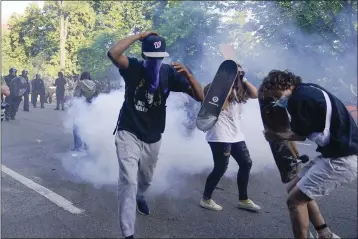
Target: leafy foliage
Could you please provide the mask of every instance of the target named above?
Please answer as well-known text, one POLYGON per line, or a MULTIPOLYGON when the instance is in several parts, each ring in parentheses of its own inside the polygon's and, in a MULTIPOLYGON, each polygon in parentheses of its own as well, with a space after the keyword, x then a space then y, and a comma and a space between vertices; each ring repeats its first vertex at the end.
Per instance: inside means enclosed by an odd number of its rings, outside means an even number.
MULTIPOLYGON (((347 85, 357 80, 351 76, 353 71, 356 77, 357 68, 353 69, 345 62, 357 60, 346 57, 357 51, 357 1, 344 0, 320 1, 167 1, 66 1, 64 12, 67 26, 65 75, 77 74, 86 69, 99 79, 112 78, 115 71, 106 57, 106 52, 117 41, 129 35, 152 29, 165 37, 171 59, 183 62, 201 78, 209 77, 222 60, 218 45, 225 42, 234 46, 238 60, 248 66, 253 65, 268 52, 276 50, 278 55, 287 55, 297 53, 297 58, 309 55, 316 71, 312 72, 312 78, 317 79, 320 83, 335 80, 347 85), (340 79, 333 79, 338 71, 340 75, 340 79), (336 64, 335 68, 329 67, 336 64)), ((13 15, 9 20, 9 31, 3 33, 3 59, 2 72, 6 74, 11 66, 29 69, 30 75, 37 73, 55 75, 59 69, 59 39, 60 5, 58 1, 46 1, 42 10, 36 3, 29 4, 23 15, 13 15)), ((140 43, 136 43, 126 52, 131 56, 140 57, 140 43)), ((254 68, 251 74, 259 82, 267 69, 254 68)))

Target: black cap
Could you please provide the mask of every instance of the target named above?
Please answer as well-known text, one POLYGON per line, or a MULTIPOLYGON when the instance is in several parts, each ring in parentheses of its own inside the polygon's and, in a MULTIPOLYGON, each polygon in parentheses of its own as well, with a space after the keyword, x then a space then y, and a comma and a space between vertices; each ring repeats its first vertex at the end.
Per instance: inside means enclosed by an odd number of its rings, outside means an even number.
POLYGON ((165 39, 157 35, 148 35, 142 42, 142 52, 144 56, 152 58, 159 58, 168 57, 169 55, 166 51, 166 46, 165 39))

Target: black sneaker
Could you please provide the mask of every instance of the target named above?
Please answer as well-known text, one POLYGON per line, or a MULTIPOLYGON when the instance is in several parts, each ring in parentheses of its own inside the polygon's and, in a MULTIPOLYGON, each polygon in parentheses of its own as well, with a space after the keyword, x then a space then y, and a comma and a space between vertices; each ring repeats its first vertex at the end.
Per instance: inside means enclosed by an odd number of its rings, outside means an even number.
POLYGON ((142 200, 137 200, 137 210, 140 214, 145 215, 149 215, 150 212, 147 204, 145 200, 141 199, 142 200))

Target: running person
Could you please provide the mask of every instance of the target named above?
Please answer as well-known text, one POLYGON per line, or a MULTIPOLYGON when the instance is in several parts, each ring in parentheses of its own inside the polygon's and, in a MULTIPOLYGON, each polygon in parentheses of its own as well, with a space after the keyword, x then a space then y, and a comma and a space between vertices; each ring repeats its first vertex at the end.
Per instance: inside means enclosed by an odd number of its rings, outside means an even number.
POLYGON ((203 101, 203 92, 201 86, 183 64, 176 63, 172 65, 162 64, 163 58, 170 56, 166 51, 165 39, 152 32, 144 32, 122 39, 108 51, 108 56, 117 67, 125 82, 125 100, 120 111, 115 132, 115 141, 119 167, 118 193, 120 225, 124 237, 133 239, 136 214, 136 206, 140 214, 149 215, 149 209, 145 199, 144 194, 150 186, 157 161, 161 143, 161 136, 165 129, 166 101, 170 91, 187 93, 198 101, 203 101), (144 61, 128 57, 123 54, 130 46, 138 40, 142 41, 142 56, 144 61))
MULTIPOLYGON (((237 177, 237 182, 239 194, 238 204, 239 208, 247 209, 256 211, 262 209, 248 198, 247 188, 248 186, 249 176, 252 164, 249 152, 245 142, 244 136, 240 125, 242 109, 242 105, 247 102, 248 98, 255 99, 258 97, 256 87, 249 82, 244 76, 244 72, 239 64, 239 74, 234 86, 231 90, 228 99, 225 103, 222 111, 219 116, 218 120, 214 126, 206 134, 206 139, 210 146, 212 152, 214 163, 214 168, 207 178, 203 195, 199 205, 208 209, 217 211, 222 210, 221 206, 215 203, 212 199, 212 194, 218 183, 226 171, 228 166, 230 155, 235 159, 239 166, 237 177)), ((204 92, 205 96, 210 86, 210 84, 204 88, 204 92)))
POLYGON ((320 239, 327 238, 340 238, 330 231, 322 216, 315 200, 320 197, 328 194, 336 188, 345 183, 349 183, 357 178, 358 131, 358 129, 352 117, 344 105, 337 97, 318 85, 302 83, 301 78, 288 71, 284 71, 273 70, 265 78, 260 88, 260 93, 274 98, 276 107, 282 107, 287 109, 291 117, 291 131, 282 133, 278 133, 268 130, 264 132, 265 136, 267 140, 280 140, 303 141, 307 138, 315 142, 318 146, 316 150, 321 154, 305 166, 298 175, 298 176, 288 183, 288 196, 287 201, 293 232, 295 238, 306 238, 309 230, 309 220, 313 224, 320 239))

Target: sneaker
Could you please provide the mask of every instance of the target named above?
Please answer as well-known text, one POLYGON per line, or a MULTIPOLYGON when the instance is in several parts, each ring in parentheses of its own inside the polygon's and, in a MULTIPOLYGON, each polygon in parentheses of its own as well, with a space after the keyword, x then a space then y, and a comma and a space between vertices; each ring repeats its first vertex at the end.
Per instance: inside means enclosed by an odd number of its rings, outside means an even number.
POLYGON ((142 199, 141 200, 137 200, 137 209, 138 213, 140 213, 142 215, 149 215, 150 213, 149 208, 146 201, 142 199))
POLYGON ((212 199, 207 200, 201 199, 200 204, 201 207, 211 210, 217 211, 221 211, 223 208, 219 205, 215 203, 212 199))
POLYGON ((238 206, 240 209, 244 209, 253 211, 257 211, 261 209, 261 207, 255 204, 252 200, 248 199, 246 200, 239 200, 239 202, 238 206))
POLYGON ((321 239, 332 239, 330 238, 335 239, 339 239, 341 238, 337 235, 331 232, 329 236, 319 236, 318 232, 316 238, 321 239))

